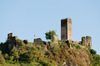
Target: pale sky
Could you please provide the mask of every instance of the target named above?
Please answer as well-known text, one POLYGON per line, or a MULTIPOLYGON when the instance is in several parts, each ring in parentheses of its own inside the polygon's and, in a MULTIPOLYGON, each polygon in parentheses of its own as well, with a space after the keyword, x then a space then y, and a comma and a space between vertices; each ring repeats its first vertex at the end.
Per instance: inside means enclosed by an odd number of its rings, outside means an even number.
POLYGON ((35 34, 36 38, 42 38, 42 40, 46 41, 45 37, 45 33, 50 30, 57 30, 57 34, 59 37, 59 41, 61 38, 60 39, 61 29, 61 19, 67 18, 71 18, 72 20, 72 32, 73 30, 72 36, 73 34, 72 39, 76 41, 80 41, 82 36, 87 36, 87 35, 92 37, 92 48, 97 51, 98 54, 100 54, 100 43, 99 45, 100 37, 100 0, 0 0, 0 42, 5 42, 7 37, 7 35, 9 32, 9 31, 13 33, 14 36, 18 36, 18 38, 23 40, 26 39, 31 42, 33 42, 34 36, 35 34))

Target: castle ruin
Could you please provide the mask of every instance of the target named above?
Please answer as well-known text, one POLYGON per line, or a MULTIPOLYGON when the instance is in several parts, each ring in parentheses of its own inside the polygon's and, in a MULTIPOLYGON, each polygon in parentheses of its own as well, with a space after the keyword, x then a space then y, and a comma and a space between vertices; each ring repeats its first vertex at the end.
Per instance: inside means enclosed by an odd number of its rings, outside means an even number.
POLYGON ((18 44, 16 44, 16 40, 19 38, 17 36, 13 36, 13 33, 9 33, 8 36, 7 40, 9 52, 12 48, 13 50, 13 47, 17 47, 18 49, 18 44))
MULTIPOLYGON (((92 38, 90 36, 82 37, 81 41, 77 42, 79 41, 76 41, 72 40, 72 20, 68 18, 64 19, 62 19, 61 22, 61 40, 65 41, 69 41, 69 43, 78 44, 82 46, 85 46, 91 49, 92 45, 92 38)), ((13 36, 13 35, 14 34, 10 33, 9 32, 7 40, 8 46, 9 51, 15 47, 18 48, 19 47, 18 44, 17 42, 16 44, 16 40, 18 40, 17 36, 13 36)), ((53 44, 50 45, 51 47, 59 45, 58 44, 58 35, 54 35, 55 41, 54 40, 53 44)), ((44 40, 43 42, 41 38, 35 38, 34 41, 34 43, 38 43, 45 42, 46 43, 44 40)), ((28 40, 23 40, 24 44, 28 44, 28 40)))
POLYGON ((62 19, 61 22, 61 40, 67 41, 68 39, 70 43, 79 44, 84 46, 88 46, 86 47, 90 48, 92 47, 92 40, 90 36, 82 37, 82 41, 79 42, 77 41, 72 40, 72 20, 68 18, 64 19, 62 19))
POLYGON ((72 40, 72 20, 70 19, 62 19, 61 22, 61 40, 66 40, 64 41, 68 40, 72 40))

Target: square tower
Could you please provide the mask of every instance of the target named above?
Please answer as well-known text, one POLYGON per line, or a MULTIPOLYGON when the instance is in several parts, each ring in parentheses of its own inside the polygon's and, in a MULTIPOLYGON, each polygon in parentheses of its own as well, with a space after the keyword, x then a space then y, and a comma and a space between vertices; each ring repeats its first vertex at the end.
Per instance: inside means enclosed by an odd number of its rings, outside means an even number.
POLYGON ((61 40, 66 40, 64 41, 68 40, 72 40, 72 20, 68 18, 64 19, 62 19, 61 22, 61 40))

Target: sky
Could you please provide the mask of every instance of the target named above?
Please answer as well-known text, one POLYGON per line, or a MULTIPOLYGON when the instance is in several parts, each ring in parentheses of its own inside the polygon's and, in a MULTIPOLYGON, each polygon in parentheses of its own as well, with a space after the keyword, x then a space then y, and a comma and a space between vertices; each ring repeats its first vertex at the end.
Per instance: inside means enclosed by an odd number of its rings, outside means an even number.
POLYGON ((45 33, 49 31, 50 30, 57 30, 57 35, 59 36, 59 40, 61 40, 61 19, 70 18, 72 19, 72 39, 76 41, 81 41, 81 37, 84 36, 91 36, 92 38, 92 49, 96 50, 99 55, 100 55, 100 43, 99 45, 100 37, 100 0, 0 0, 0 42, 5 42, 7 38, 7 34, 10 32, 8 31, 12 32, 14 36, 18 36, 18 38, 22 40, 26 39, 30 42, 33 42, 34 40, 34 34, 36 38, 42 38, 42 40, 46 41, 45 37, 45 33))

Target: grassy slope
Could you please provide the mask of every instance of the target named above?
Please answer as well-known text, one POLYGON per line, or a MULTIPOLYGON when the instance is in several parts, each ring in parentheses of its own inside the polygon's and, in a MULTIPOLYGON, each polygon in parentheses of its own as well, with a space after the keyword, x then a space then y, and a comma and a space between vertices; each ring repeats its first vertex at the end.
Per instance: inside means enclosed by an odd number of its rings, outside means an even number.
MULTIPOLYGON (((74 65, 77 64, 75 65, 86 66, 93 65, 93 61, 91 60, 93 60, 93 56, 90 52, 88 48, 84 47, 86 48, 82 48, 78 45, 71 44, 72 46, 72 48, 69 48, 67 43, 63 42, 64 41, 59 41, 59 45, 57 46, 55 46, 51 48, 50 49, 50 45, 48 50, 47 48, 48 44, 47 42, 46 45, 43 43, 39 43, 35 44, 34 42, 34 44, 30 43, 32 44, 29 43, 25 45, 20 46, 19 49, 14 48, 10 53, 8 58, 6 60, 5 64, 2 65, 5 66, 22 66, 20 65, 29 66, 33 66, 31 65, 36 66, 61 66, 65 64, 70 64, 74 65)), ((21 43, 20 41, 19 43, 21 43)), ((52 42, 51 44, 53 44, 52 42)))

